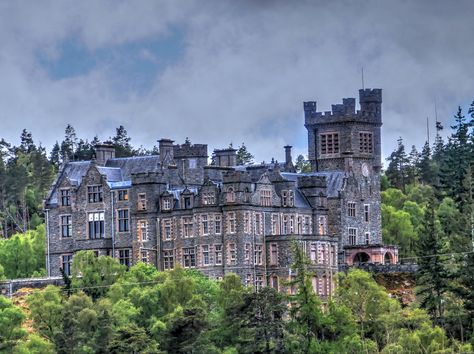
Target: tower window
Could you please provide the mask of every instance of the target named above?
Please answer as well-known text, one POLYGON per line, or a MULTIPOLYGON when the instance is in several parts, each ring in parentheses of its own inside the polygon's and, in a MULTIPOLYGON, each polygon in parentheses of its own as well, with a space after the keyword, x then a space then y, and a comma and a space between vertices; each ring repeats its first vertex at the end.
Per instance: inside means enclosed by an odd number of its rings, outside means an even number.
POLYGON ((349 239, 349 244, 351 245, 355 245, 357 241, 357 229, 355 228, 350 228, 348 229, 349 239))
POLYGON ((325 133, 320 135, 320 154, 323 155, 328 155, 335 154, 339 153, 339 134, 337 133, 325 133))
POLYGON ((359 151, 362 153, 372 153, 373 151, 373 140, 372 133, 364 132, 360 132, 359 135, 359 151))

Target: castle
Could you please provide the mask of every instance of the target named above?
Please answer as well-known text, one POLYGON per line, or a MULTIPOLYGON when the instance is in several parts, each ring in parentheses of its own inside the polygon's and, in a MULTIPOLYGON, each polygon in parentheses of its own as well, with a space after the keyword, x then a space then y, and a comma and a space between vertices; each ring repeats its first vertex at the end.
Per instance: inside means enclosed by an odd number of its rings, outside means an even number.
POLYGON ((105 144, 96 146, 96 158, 90 161, 64 163, 45 202, 47 225, 47 271, 50 276, 61 275, 61 268, 69 274, 74 253, 81 250, 92 250, 98 255, 113 256, 127 267, 139 261, 155 265, 160 270, 173 269, 176 265, 198 269, 208 276, 219 279, 229 272, 237 273, 246 285, 270 286, 284 291, 284 281, 293 278, 291 244, 295 238, 311 260, 314 290, 324 299, 332 294, 339 264, 370 263, 398 263, 397 247, 383 245, 381 238, 380 173, 381 165, 381 113, 382 95, 380 89, 359 90, 360 110, 356 110, 355 98, 344 99, 342 104, 333 105, 331 112, 317 112, 316 102, 304 102, 305 123, 308 133, 308 154, 312 169, 312 173, 296 173, 291 157, 291 146, 285 146, 285 162, 237 167, 235 148, 214 150, 213 164, 209 164, 207 144, 176 144, 170 139, 159 139, 159 155, 116 158, 114 147, 105 144))

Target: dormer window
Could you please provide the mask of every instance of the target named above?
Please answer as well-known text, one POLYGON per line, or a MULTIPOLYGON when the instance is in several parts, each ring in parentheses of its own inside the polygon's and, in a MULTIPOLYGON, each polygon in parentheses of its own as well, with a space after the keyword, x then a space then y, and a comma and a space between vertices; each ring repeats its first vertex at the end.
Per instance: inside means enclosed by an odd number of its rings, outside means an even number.
POLYGON ((192 207, 191 200, 191 196, 185 196, 184 195, 183 200, 184 209, 191 209, 192 207))
POLYGON ((202 204, 205 205, 214 205, 215 203, 215 193, 213 192, 204 192, 202 196, 202 204))
POLYGON ((272 204, 272 193, 270 189, 262 189, 259 191, 260 197, 260 205, 265 206, 271 206, 272 204))
POLYGON ((230 186, 227 190, 226 200, 228 203, 232 203, 235 202, 235 193, 233 188, 231 187, 230 186))
POLYGON ((162 209, 165 210, 171 210, 171 198, 167 197, 165 197, 164 199, 163 197, 162 204, 162 209))
POLYGON ((88 201, 89 203, 93 203, 102 202, 103 200, 103 192, 102 187, 101 185, 98 185, 94 186, 88 186, 88 201))
POLYGON ((63 189, 60 191, 61 195, 61 205, 64 206, 70 206, 71 204, 70 198, 71 199, 70 189, 63 189))
POLYGON ((282 193, 282 205, 285 207, 293 207, 294 205, 294 194, 293 190, 283 190, 282 193))

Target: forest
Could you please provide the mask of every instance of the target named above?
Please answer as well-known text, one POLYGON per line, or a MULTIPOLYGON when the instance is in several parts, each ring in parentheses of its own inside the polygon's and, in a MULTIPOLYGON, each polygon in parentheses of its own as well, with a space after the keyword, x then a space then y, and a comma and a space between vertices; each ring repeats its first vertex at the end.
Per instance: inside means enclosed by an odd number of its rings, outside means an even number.
MULTIPOLYGON (((74 256, 72 277, 66 279, 66 287, 51 287, 30 293, 23 308, 0 296, 0 352, 29 353, 286 353, 470 353, 474 344, 474 205, 473 199, 474 138, 474 101, 466 111, 458 107, 448 134, 438 122, 434 142, 425 142, 420 153, 414 145, 408 153, 401 137, 388 159, 382 178, 382 217, 384 242, 399 245, 401 263, 417 263, 419 268, 416 277, 416 301, 404 307, 374 281, 370 274, 355 269, 339 276, 337 294, 324 306, 313 292, 307 267, 307 260, 295 243, 293 260, 298 275, 287 294, 279 293, 268 287, 259 292, 244 287, 236 276, 230 274, 221 281, 207 279, 198 272, 180 269, 162 272, 140 263, 126 270, 113 259, 82 252, 74 256)), ((62 162, 91 158, 96 139, 78 139, 72 126, 67 126, 64 141, 56 143, 48 156, 45 148, 34 143, 31 132, 22 131, 20 146, 14 146, 3 140, 0 144, 0 221, 3 238, 0 242, 0 278, 14 278, 44 275, 44 249, 45 231, 43 223, 42 201, 62 162)), ((156 149, 133 148, 124 127, 119 127, 110 139, 120 156, 156 153, 156 149)), ((239 148, 239 164, 250 163, 253 158, 243 143, 239 148)), ((309 164, 299 155, 295 166, 305 173, 309 164)))

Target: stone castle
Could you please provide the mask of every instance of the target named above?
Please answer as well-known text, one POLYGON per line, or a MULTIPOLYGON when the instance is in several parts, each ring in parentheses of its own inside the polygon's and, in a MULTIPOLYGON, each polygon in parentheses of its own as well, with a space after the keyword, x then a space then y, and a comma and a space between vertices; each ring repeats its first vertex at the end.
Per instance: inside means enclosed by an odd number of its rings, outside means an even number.
POLYGON ((334 291, 334 277, 340 265, 359 263, 395 264, 399 260, 396 247, 383 245, 381 238, 380 171, 381 167, 381 114, 382 94, 380 89, 359 90, 360 110, 356 110, 355 98, 344 99, 342 104, 333 105, 331 112, 317 112, 316 102, 304 102, 305 123, 308 133, 308 154, 312 169, 312 173, 296 173, 291 157, 291 146, 285 146, 285 162, 236 167, 236 149, 213 150, 213 164, 209 164, 207 145, 186 143, 179 145, 168 139, 159 139, 159 155, 116 158, 114 147, 105 144, 96 146, 96 158, 90 161, 68 162, 63 165, 45 202, 47 221, 47 269, 50 276, 61 275, 61 268, 69 274, 74 253, 81 250, 92 250, 98 255, 112 256, 128 266, 140 261, 155 265, 159 270, 168 270, 177 266, 198 269, 208 276, 219 279, 229 272, 237 273, 246 285, 269 286, 286 291, 284 281, 293 278, 291 244, 293 239, 299 243, 311 260, 314 290, 324 299, 334 291))

